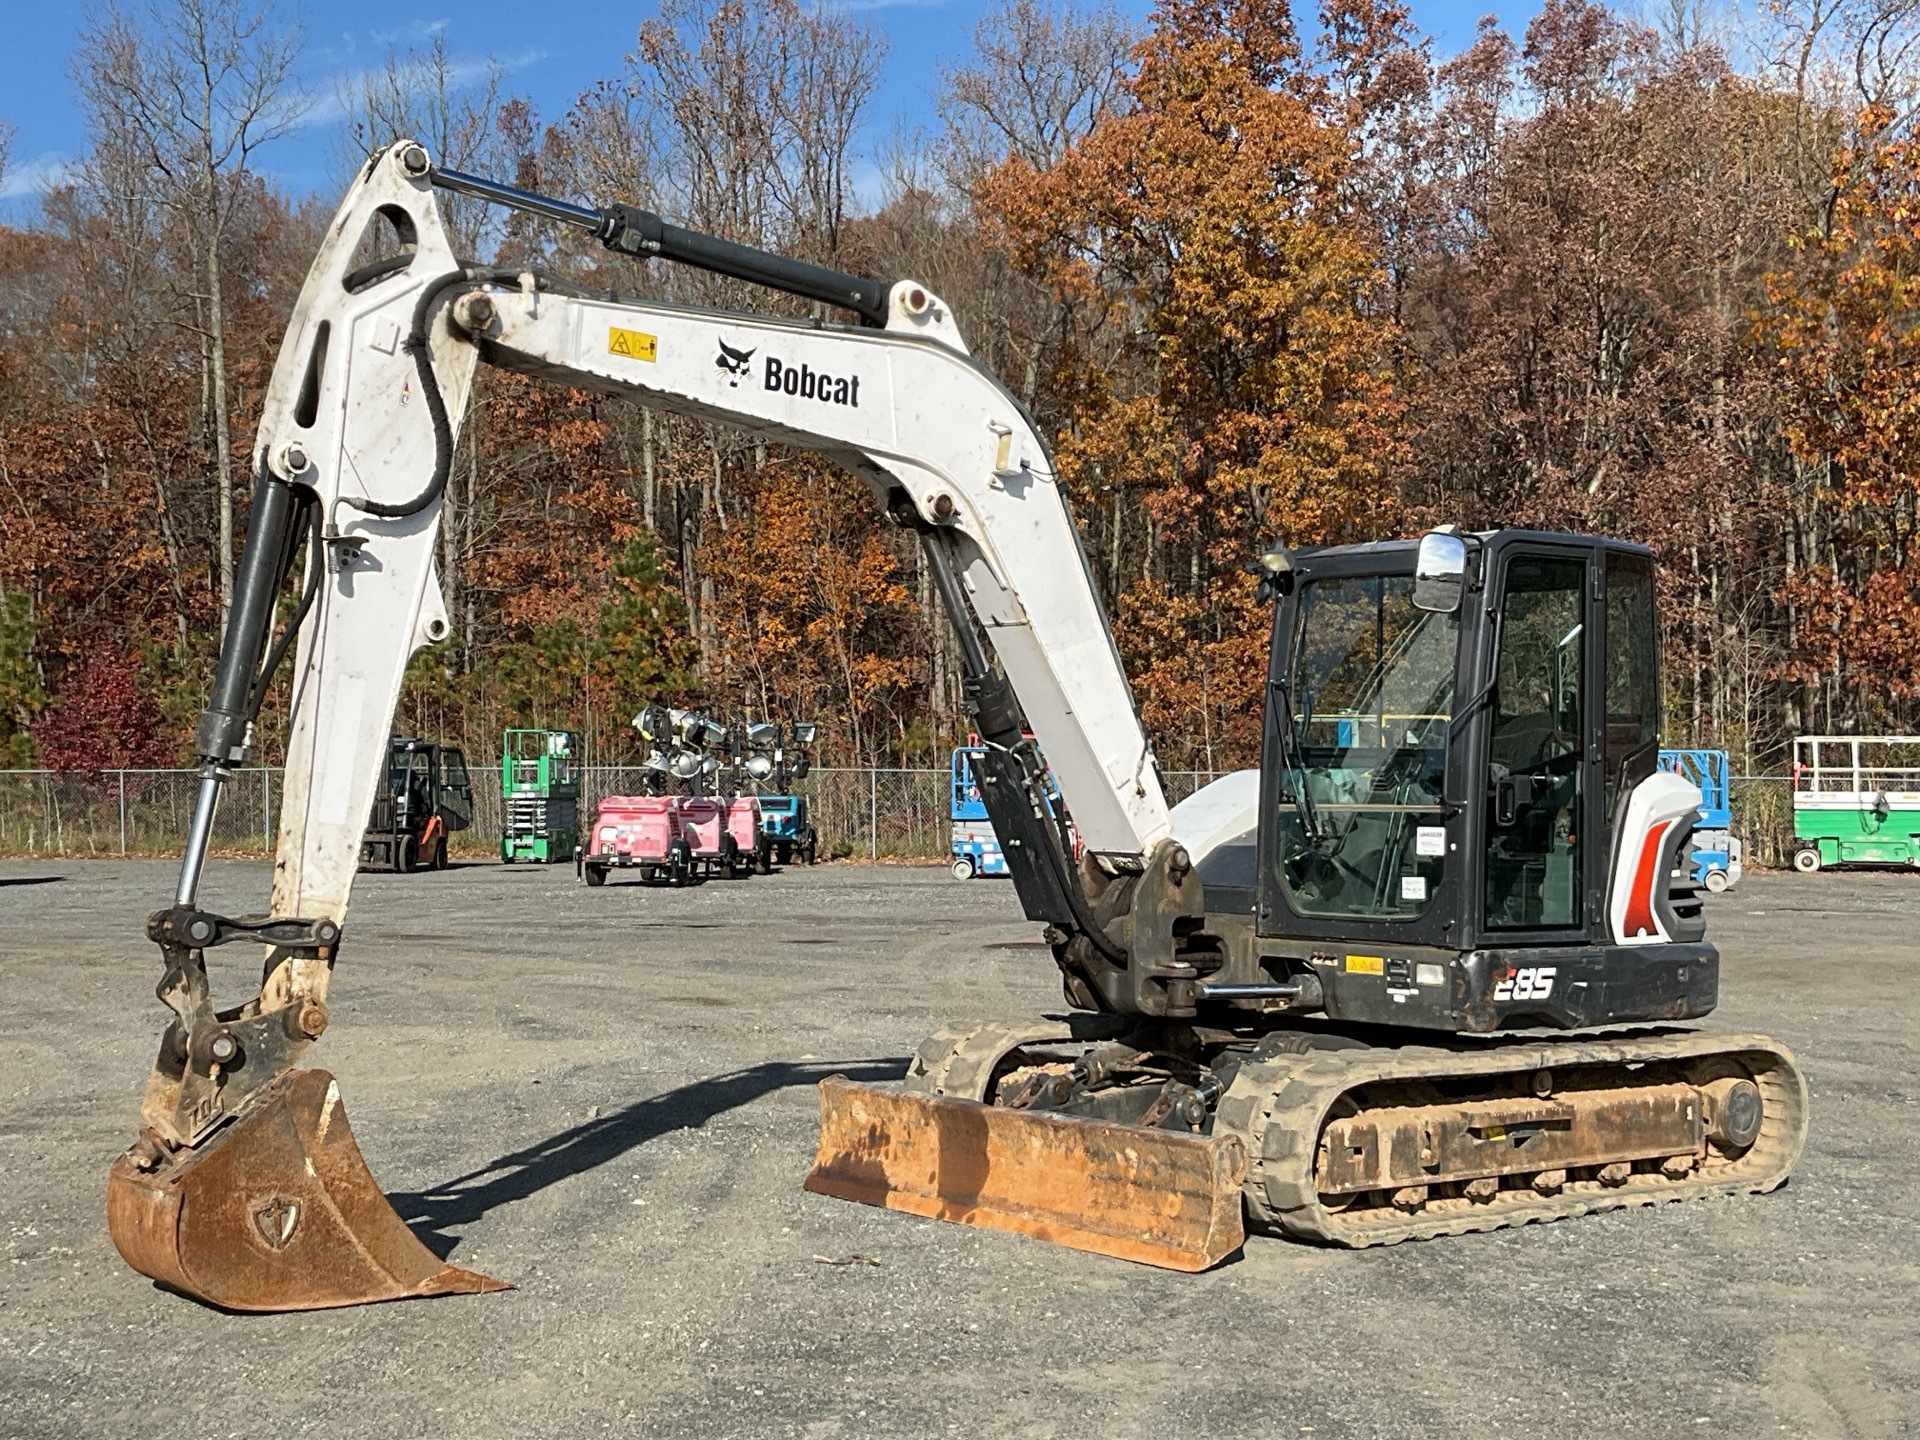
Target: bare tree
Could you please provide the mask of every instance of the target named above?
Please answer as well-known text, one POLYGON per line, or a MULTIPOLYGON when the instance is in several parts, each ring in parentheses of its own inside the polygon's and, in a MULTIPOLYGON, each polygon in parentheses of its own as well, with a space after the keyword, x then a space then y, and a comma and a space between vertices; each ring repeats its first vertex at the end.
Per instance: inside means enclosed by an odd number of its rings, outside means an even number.
POLYGON ((793 0, 665 0, 658 17, 643 24, 630 65, 630 91, 640 108, 640 118, 658 137, 656 193, 693 224, 743 241, 831 255, 853 200, 854 143, 886 53, 883 39, 870 28, 834 8, 807 9, 793 0))
POLYGON ((1920 92, 1920 0, 1873 0, 1850 9, 1847 16, 1846 43, 1855 90, 1863 102, 1890 110, 1901 125, 1911 120, 1920 92))
POLYGON ((1920 0, 1769 0, 1760 13, 1760 28, 1751 43, 1762 70, 1809 109, 1850 110, 1869 105, 1889 108, 1901 122, 1909 118, 1920 95, 1920 0))
POLYGON ((9 163, 12 145, 18 129, 10 123, 0 119, 0 186, 4 185, 9 163))
POLYGON ((789 84, 774 100, 781 125, 779 162, 772 173, 793 248, 829 259, 837 252, 854 193, 851 174, 856 133, 874 93, 887 49, 879 35, 832 10, 781 6, 777 14, 787 34, 789 84))
MULTIPOLYGON (((398 138, 415 138, 427 146, 437 163, 450 168, 485 173, 501 169, 503 145, 499 124, 505 68, 494 58, 464 63, 450 53, 444 33, 436 31, 424 49, 390 52, 383 67, 342 80, 337 97, 346 121, 342 128, 343 151, 354 167, 398 138)), ((457 252, 478 257, 498 235, 493 221, 498 211, 481 201, 443 191, 438 198, 457 252)))
POLYGON ((1079 11, 1067 0, 1002 0, 977 23, 974 61, 947 73, 938 108, 947 130, 940 154, 950 182, 963 191, 986 168, 1013 156, 1042 171, 1057 163, 1067 150, 1090 131, 1100 115, 1120 103, 1137 32, 1110 3, 1079 11))
POLYGON ((1642 17, 1646 25, 1660 36, 1665 45, 1677 55, 1705 48, 1724 48, 1726 23, 1724 14, 1714 0, 1645 0, 1642 17))
POLYGON ((291 74, 301 41, 297 27, 277 28, 268 8, 250 9, 246 0, 174 0, 131 13, 110 0, 83 29, 75 73, 97 142, 107 139, 136 159, 160 204, 174 213, 193 253, 202 290, 195 299, 216 460, 219 528, 218 575, 222 621, 231 605, 234 569, 234 488, 222 247, 235 212, 253 181, 250 165, 256 149, 294 129, 306 107, 291 74))

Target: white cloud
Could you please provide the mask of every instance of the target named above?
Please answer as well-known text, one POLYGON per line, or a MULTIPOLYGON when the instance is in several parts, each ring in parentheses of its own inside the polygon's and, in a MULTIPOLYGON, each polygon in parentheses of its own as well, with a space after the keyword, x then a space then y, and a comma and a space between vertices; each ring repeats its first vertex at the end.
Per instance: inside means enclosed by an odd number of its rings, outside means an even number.
POLYGON ((0 188, 0 199, 36 198, 51 188, 76 179, 77 165, 73 158, 61 152, 44 152, 31 160, 9 167, 0 188))
POLYGON ((415 20, 397 29, 369 31, 368 36, 374 43, 384 46, 392 46, 399 43, 418 44, 431 39, 447 30, 450 22, 444 18, 430 20, 415 20))
MULTIPOLYGON (((300 117, 299 128, 307 129, 339 123, 347 118, 353 97, 358 94, 366 80, 381 73, 379 67, 338 70, 315 88, 311 103, 300 117)), ((481 81, 495 63, 508 75, 546 58, 547 52, 542 49, 531 49, 512 56, 452 57, 449 75, 453 88, 458 90, 481 81)))

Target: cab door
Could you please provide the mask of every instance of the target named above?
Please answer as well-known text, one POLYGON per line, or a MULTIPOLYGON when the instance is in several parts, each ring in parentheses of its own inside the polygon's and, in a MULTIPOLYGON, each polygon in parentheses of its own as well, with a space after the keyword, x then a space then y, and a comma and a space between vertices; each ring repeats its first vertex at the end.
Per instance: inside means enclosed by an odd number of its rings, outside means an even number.
POLYGON ((1503 548, 1496 563, 1488 667, 1491 683, 1485 726, 1485 771, 1483 785, 1484 865, 1480 889, 1482 930, 1493 945, 1585 938, 1601 909, 1591 883, 1599 871, 1590 861, 1604 830, 1593 745, 1596 653, 1592 606, 1595 552, 1587 547, 1524 543, 1503 548))
POLYGON ((1262 937, 1340 940, 1361 946, 1446 946, 1459 934, 1460 876, 1471 873, 1458 806, 1449 802, 1462 613, 1424 611, 1413 603, 1412 550, 1297 557, 1295 588, 1277 609, 1269 675, 1258 852, 1257 933, 1262 937))

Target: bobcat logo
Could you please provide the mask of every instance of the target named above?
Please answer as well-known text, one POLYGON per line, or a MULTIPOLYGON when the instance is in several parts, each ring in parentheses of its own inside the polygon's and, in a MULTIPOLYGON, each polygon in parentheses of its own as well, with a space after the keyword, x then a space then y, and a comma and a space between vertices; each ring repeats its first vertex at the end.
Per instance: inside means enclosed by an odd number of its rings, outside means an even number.
POLYGON ((256 1229, 269 1248, 276 1251, 283 1249, 292 1239, 300 1217, 298 1203, 275 1196, 254 1209, 253 1218, 256 1229))
POLYGON ((740 376, 747 372, 752 357, 756 353, 755 349, 739 350, 730 346, 723 339, 719 343, 719 354, 716 360, 716 367, 727 372, 729 387, 737 388, 740 376))

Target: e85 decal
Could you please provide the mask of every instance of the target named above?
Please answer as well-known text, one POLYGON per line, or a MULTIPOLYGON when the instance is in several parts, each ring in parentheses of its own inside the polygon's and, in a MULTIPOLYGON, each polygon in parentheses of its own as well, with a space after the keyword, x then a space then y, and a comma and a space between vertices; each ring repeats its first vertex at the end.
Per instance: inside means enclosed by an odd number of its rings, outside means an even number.
POLYGON ((1497 1001, 1540 1000, 1547 998, 1551 993, 1557 972, 1556 967, 1526 967, 1518 969, 1496 986, 1492 997, 1497 1001))

